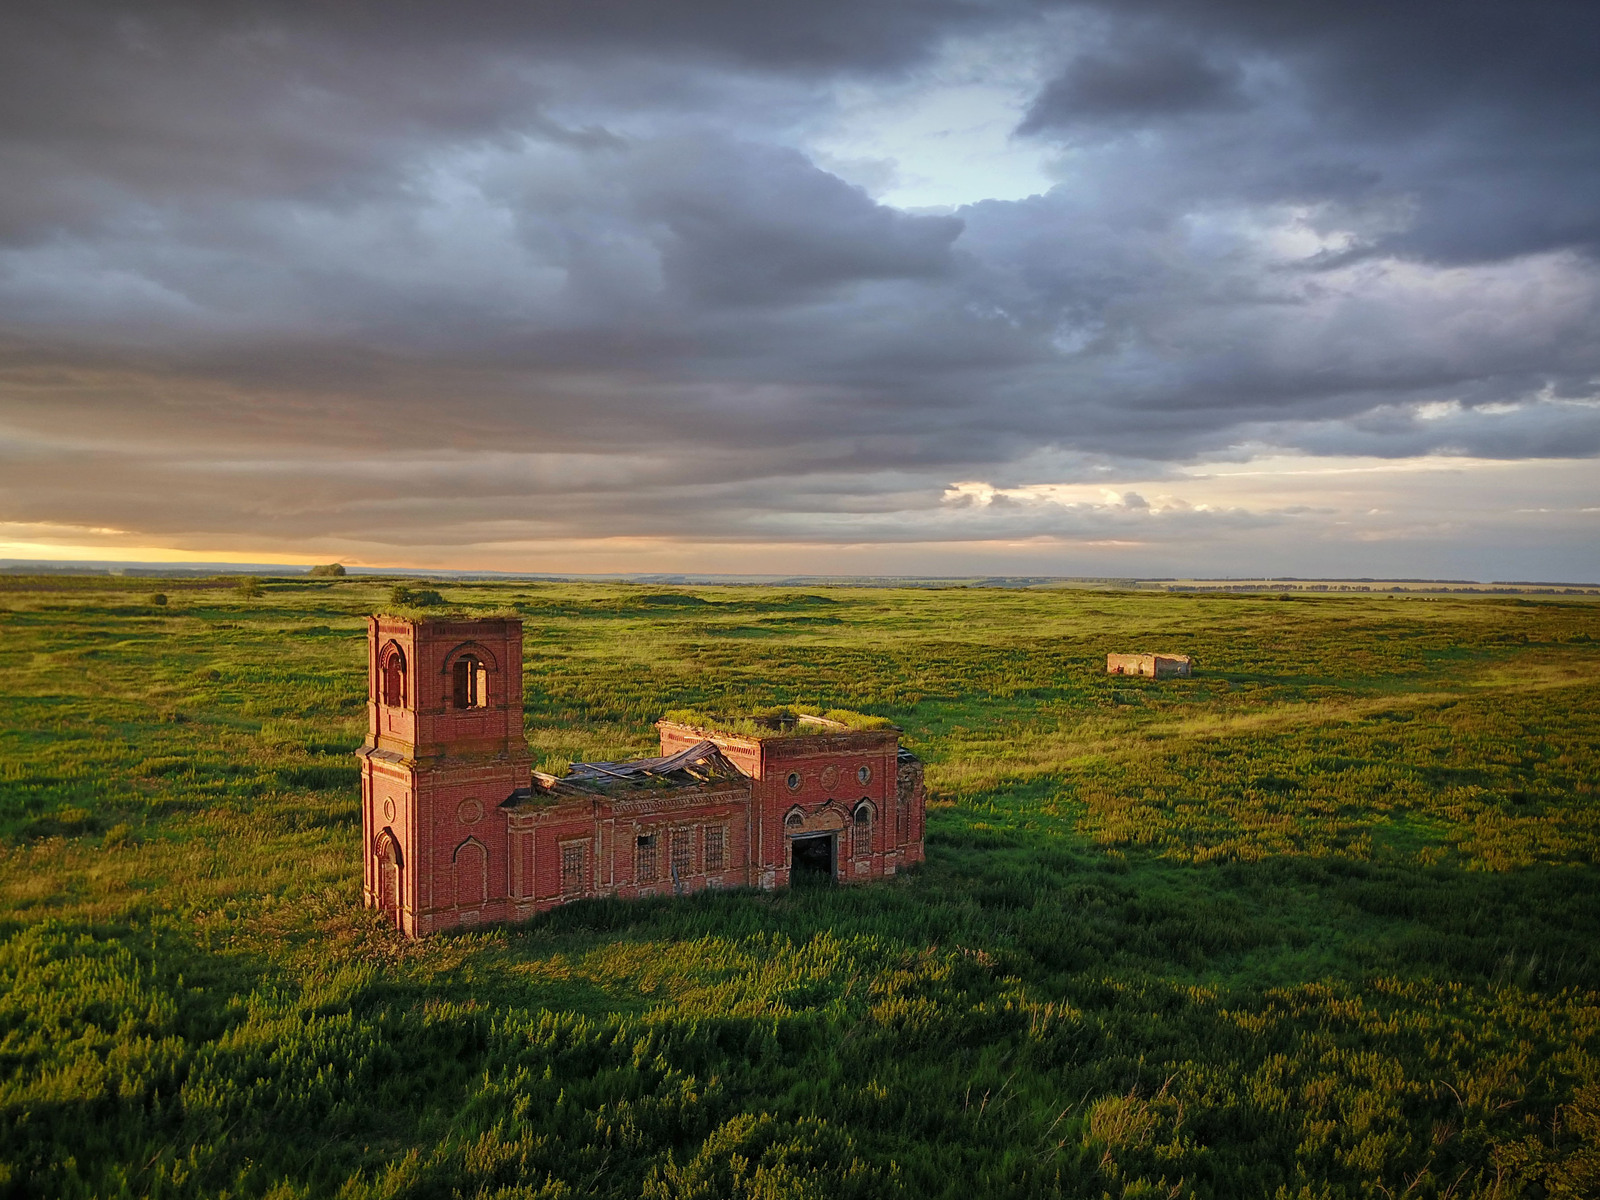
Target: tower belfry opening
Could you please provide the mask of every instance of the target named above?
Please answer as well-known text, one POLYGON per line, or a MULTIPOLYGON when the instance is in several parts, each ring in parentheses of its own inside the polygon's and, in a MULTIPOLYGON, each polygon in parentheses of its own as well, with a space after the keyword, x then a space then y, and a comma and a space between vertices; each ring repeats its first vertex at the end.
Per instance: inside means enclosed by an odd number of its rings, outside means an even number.
POLYGON ((452 694, 454 705, 457 709, 479 708, 486 707, 488 703, 488 672, 484 664, 472 654, 465 654, 456 659, 452 669, 452 694))

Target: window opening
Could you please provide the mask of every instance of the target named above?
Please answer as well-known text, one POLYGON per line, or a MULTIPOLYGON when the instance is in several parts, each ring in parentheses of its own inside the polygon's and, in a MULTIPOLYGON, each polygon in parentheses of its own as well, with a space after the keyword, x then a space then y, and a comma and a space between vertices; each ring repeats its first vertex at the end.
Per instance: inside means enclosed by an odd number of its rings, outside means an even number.
POLYGON ((656 842, 654 834, 642 834, 637 837, 635 868, 635 878, 637 883, 654 883, 658 878, 656 842))
POLYGON ((564 895, 580 894, 584 889, 585 873, 586 843, 576 842, 561 845, 561 890, 564 895))
POLYGON ((868 765, 862 765, 857 772, 857 777, 859 782, 864 785, 869 783, 872 777, 872 768, 868 765))
POLYGON ((725 827, 719 825, 706 828, 704 834, 704 864, 706 872, 717 872, 725 869, 725 827))
POLYGON ((669 839, 669 856, 672 874, 675 881, 693 873, 693 829, 684 828, 671 831, 669 839))
POLYGON ((487 706, 487 669, 479 659, 469 654, 459 657, 453 665, 453 696, 454 706, 459 709, 478 708, 487 706))
POLYGON ((791 771, 787 776, 786 781, 787 787, 792 791, 797 791, 801 788, 802 778, 799 772, 795 771, 791 771))

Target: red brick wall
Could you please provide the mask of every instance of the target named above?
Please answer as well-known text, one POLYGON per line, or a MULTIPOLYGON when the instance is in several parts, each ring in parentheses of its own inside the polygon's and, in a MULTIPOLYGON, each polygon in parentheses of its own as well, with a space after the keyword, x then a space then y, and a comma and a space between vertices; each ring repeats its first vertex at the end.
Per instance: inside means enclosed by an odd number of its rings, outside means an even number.
POLYGON ((743 784, 710 794, 668 793, 646 799, 627 797, 565 798, 542 804, 536 800, 510 815, 510 834, 514 863, 520 863, 521 889, 513 888, 513 907, 520 913, 538 912, 576 898, 609 896, 630 897, 692 892, 707 887, 748 886, 749 798, 743 784), (585 879, 577 890, 562 886, 562 850, 570 846, 582 846, 585 879), (643 881, 634 874, 639 835, 654 835, 657 867, 655 880, 643 881), (705 859, 705 831, 714 826, 724 831, 724 866, 708 872, 705 859), (690 861, 675 883, 672 877, 670 854, 675 831, 689 837, 690 861))
POLYGON ((899 836, 898 731, 835 731, 757 739, 702 730, 669 722, 660 722, 662 752, 667 755, 709 738, 742 770, 753 777, 752 884, 765 888, 787 886, 790 868, 790 837, 785 821, 792 812, 800 811, 802 834, 832 833, 836 834, 836 875, 840 882, 862 882, 893 873, 902 865, 922 860, 923 798, 920 787, 908 799, 904 840, 899 836), (855 809, 865 799, 872 807, 869 853, 853 855, 852 822, 855 809), (790 789, 789 775, 798 775, 798 787, 790 789), (869 778, 863 783, 857 773, 866 766, 869 778))
POLYGON ((412 935, 507 918, 510 877, 504 801, 530 778, 531 758, 522 732, 521 629, 518 620, 419 620, 375 616, 369 619, 369 738, 362 750, 366 902, 379 906, 378 847, 385 832, 393 835, 402 850, 401 902, 395 923, 412 935), (470 709, 455 708, 451 677, 452 662, 463 653, 470 653, 487 667, 485 704, 470 709), (391 643, 406 655, 406 692, 402 706, 384 704, 380 661, 391 643))

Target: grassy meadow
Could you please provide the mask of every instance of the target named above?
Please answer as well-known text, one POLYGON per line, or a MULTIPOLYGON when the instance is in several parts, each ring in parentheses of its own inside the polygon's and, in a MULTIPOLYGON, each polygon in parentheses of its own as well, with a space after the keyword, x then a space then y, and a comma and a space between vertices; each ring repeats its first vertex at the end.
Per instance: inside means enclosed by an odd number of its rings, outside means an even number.
POLYGON ((0 577, 0 1197, 604 1197, 688 1200, 885 1197, 1596 1197, 1600 1180, 1600 603, 1580 598, 1178 594, 1052 590, 648 587, 437 583, 452 610, 523 617, 528 736, 544 769, 651 750, 654 719, 669 708, 843 707, 892 718, 929 765, 928 863, 882 886, 575 905, 526 925, 406 944, 361 908, 356 748, 365 729, 364 614, 385 606, 389 584, 364 578, 267 580, 257 596, 223 581, 0 577), (1106 678, 1105 652, 1150 649, 1197 655, 1192 680, 1106 678))

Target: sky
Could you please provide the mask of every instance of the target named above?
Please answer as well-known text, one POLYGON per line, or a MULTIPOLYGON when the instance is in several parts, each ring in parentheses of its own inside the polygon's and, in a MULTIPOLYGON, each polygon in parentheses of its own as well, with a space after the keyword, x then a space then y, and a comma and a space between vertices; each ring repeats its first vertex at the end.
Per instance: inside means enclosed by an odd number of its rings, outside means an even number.
POLYGON ((1337 5, 1286 0, 498 0, 317 2, 12 0, 0 8, 0 558, 283 561, 546 572, 1355 576, 1580 581, 1600 578, 1600 10, 1593 0, 1355 0, 1337 5))

